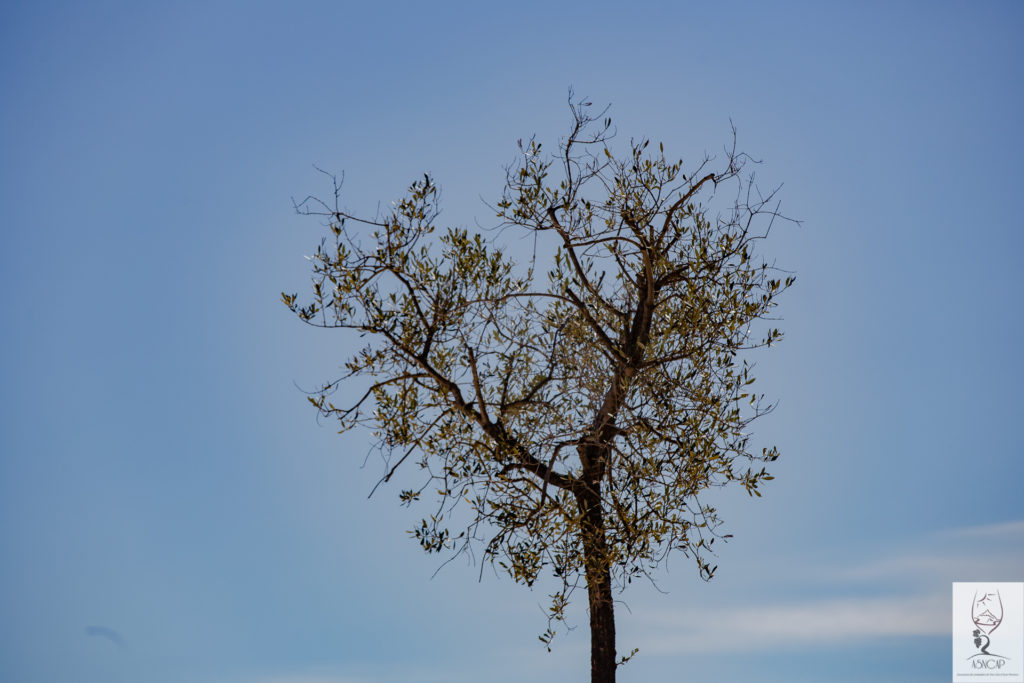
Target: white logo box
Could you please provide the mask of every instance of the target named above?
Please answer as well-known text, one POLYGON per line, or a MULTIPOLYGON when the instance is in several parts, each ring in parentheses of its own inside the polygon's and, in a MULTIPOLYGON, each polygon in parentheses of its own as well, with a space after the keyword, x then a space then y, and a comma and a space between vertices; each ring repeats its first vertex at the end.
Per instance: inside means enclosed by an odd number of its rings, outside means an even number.
POLYGON ((1024 683, 1024 583, 992 582, 959 582, 952 585, 952 631, 953 683, 1024 683))

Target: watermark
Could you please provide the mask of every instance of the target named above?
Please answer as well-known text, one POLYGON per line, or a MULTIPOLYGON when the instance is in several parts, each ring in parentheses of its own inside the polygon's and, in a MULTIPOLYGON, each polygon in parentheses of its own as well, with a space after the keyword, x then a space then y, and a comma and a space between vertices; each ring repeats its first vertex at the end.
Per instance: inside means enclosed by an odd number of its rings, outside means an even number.
POLYGON ((953 683, 968 681, 989 681, 1003 683, 1024 683, 1024 583, 954 583, 952 587, 952 631, 953 683))

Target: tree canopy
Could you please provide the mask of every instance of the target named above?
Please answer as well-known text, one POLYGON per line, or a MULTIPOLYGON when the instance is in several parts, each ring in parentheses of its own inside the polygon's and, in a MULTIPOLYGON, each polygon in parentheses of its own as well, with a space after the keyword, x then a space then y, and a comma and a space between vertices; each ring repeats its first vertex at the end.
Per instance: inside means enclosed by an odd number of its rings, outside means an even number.
POLYGON ((494 208, 500 225, 490 234, 439 225, 439 194, 434 179, 425 174, 389 212, 362 218, 340 208, 341 185, 335 180, 333 202, 306 198, 299 211, 325 217, 330 233, 312 256, 312 298, 283 294, 284 303, 309 325, 352 330, 366 343, 344 363, 344 372, 309 397, 323 416, 337 419, 342 431, 369 425, 385 459, 385 482, 404 464, 422 470, 418 485, 398 493, 405 504, 434 499, 412 533, 427 552, 473 552, 527 586, 547 571, 562 582, 551 598, 551 620, 542 638, 548 645, 575 588, 586 586, 592 637, 592 681, 614 681, 616 665, 612 590, 651 573, 672 550, 694 558, 703 577, 711 578, 710 546, 721 533, 719 512, 700 495, 709 488, 734 483, 759 496, 761 483, 772 478, 763 465, 779 457, 775 448, 752 449, 750 424, 772 406, 756 389, 747 350, 772 345, 782 337, 771 321, 777 298, 794 280, 758 254, 756 247, 780 216, 774 191, 761 195, 748 171, 752 158, 736 151, 735 137, 718 162, 707 156, 689 168, 666 157, 662 146, 635 139, 621 156, 612 149, 612 122, 586 102, 570 101, 572 126, 551 154, 534 138, 519 142, 518 162, 506 169, 506 185, 494 208), (512 234, 535 239, 534 256, 518 263, 499 242, 512 234), (368 379, 354 395, 358 375, 368 379))

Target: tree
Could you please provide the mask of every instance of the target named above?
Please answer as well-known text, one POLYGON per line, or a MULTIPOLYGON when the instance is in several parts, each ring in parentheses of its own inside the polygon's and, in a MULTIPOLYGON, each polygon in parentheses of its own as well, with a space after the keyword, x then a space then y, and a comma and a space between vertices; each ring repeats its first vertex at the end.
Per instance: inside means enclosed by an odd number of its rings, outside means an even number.
POLYGON ((779 215, 773 192, 761 195, 743 169, 751 159, 731 146, 717 172, 707 156, 689 173, 644 140, 632 141, 624 157, 613 155, 611 120, 570 97, 572 128, 550 156, 535 139, 519 143, 520 161, 506 169, 507 183, 494 209, 502 227, 534 238, 534 258, 522 266, 480 234, 454 227, 438 231, 438 189, 427 174, 388 213, 363 219, 339 208, 340 185, 335 178, 333 205, 310 197, 296 207, 302 213, 324 216, 331 233, 313 255, 312 299, 303 306, 295 295, 282 294, 285 304, 309 325, 357 331, 367 344, 346 361, 344 374, 309 396, 321 415, 337 419, 342 431, 371 424, 386 465, 381 483, 412 457, 423 473, 417 488, 400 491, 401 502, 411 504, 431 488, 438 501, 412 532, 427 552, 474 552, 530 587, 546 569, 559 579, 543 641, 549 646, 574 589, 585 584, 589 607, 592 683, 615 681, 616 656, 613 590, 650 573, 674 549, 694 558, 705 580, 717 569, 708 560, 721 523, 716 509, 700 498, 703 490, 736 482, 752 496, 770 475, 762 465, 779 457, 776 448, 752 449, 748 426, 773 407, 753 390, 752 366, 742 352, 775 343, 782 336, 770 323, 777 296, 794 281, 754 253, 779 215), (347 403, 335 402, 335 391, 361 375, 369 379, 347 403), (724 213, 711 214, 711 201, 728 187, 735 192, 724 213), (542 271, 537 254, 552 254, 542 271))

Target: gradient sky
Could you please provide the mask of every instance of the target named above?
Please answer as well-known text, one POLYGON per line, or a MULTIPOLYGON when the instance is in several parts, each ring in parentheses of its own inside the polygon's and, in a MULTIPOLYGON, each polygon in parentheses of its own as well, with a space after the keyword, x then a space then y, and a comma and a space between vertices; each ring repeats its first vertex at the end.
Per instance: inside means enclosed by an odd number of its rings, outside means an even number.
POLYGON ((534 134, 552 146, 568 125, 567 89, 608 104, 622 138, 650 136, 684 159, 720 150, 734 121, 742 148, 765 162, 757 171, 766 187, 783 183, 783 210, 804 224, 777 228, 767 251, 799 278, 780 303, 786 342, 758 358, 762 389, 780 405, 754 432, 783 452, 762 500, 731 492, 718 497, 732 541, 719 552, 717 577, 705 584, 685 557, 672 559, 655 589, 634 584, 618 607, 619 651, 642 650, 620 673, 620 681, 936 681, 950 678, 950 581, 1024 580, 1023 218, 1024 3, 851 3, 843 9, 815 3, 495 3, 160 3, 7 1, 0 10, 0 307, 0 681, 36 682, 361 683, 587 680, 589 632, 581 605, 549 655, 539 643, 546 597, 458 561, 431 578, 439 562, 404 536, 419 511, 398 507, 396 487, 366 498, 379 472, 367 433, 340 436, 318 423, 300 391, 331 375, 353 346, 350 338, 301 326, 278 301, 280 291, 303 291, 319 224, 293 215, 291 198, 330 190, 312 164, 346 175, 344 204, 370 214, 428 170, 444 189, 444 220, 457 225, 492 224, 482 199, 496 199, 518 138, 534 134))

